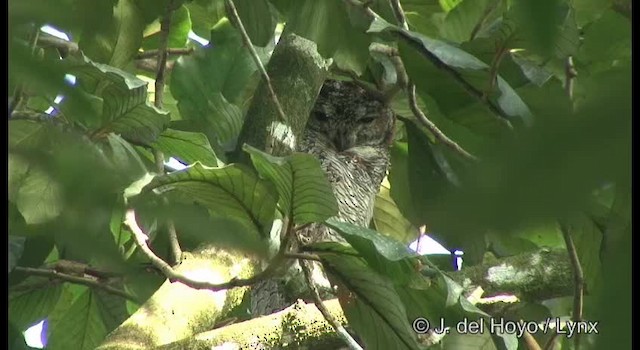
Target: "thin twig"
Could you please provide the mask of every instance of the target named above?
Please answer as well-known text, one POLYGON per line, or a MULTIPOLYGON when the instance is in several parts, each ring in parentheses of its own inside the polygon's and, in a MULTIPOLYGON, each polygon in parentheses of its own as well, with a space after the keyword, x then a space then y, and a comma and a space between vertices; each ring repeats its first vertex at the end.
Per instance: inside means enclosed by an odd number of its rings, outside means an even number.
MULTIPOLYGON (((584 290, 584 275, 574 243, 568 229, 564 224, 560 223, 560 227, 565 243, 573 271, 574 283, 574 299, 572 320, 577 323, 582 321, 584 290)), ((575 335, 574 342, 574 349, 579 350, 580 348, 580 338, 579 333, 575 335)))
POLYGON ((406 29, 404 30, 409 30, 408 22, 407 21, 406 17, 399 0, 390 0, 389 2, 395 16, 401 28, 406 29))
MULTIPOLYGON (((424 47, 420 41, 414 38, 408 30, 400 28, 393 30, 399 37, 410 45, 416 48, 418 52, 433 64, 437 68, 449 74, 467 93, 476 98, 482 103, 486 105, 492 113, 498 117, 497 120, 507 128, 512 129, 513 127, 507 115, 497 106, 492 102, 483 98, 484 92, 478 89, 468 82, 458 71, 441 60, 435 55, 424 47)), ((350 5, 359 9, 373 21, 377 18, 381 19, 382 17, 358 0, 342 0, 350 5)))
POLYGON ((47 277, 67 282, 84 285, 89 287, 101 289, 109 293, 119 296, 140 304, 140 300, 133 295, 123 290, 118 289, 96 280, 88 278, 70 275, 65 273, 62 273, 52 269, 42 269, 26 267, 18 267, 13 268, 17 271, 36 276, 47 277))
POLYGON ((167 6, 166 12, 161 21, 160 38, 157 60, 157 70, 155 82, 155 86, 154 103, 157 108, 162 108, 163 103, 163 98, 165 77, 165 73, 167 58, 167 50, 168 40, 171 22, 171 18, 173 13, 171 9, 173 4, 173 0, 170 0, 167 6))
POLYGON ((75 261, 62 259, 48 266, 52 268, 56 271, 60 273, 74 275, 82 275, 86 274, 99 279, 105 279, 112 278, 120 276, 119 274, 113 272, 100 270, 90 266, 88 264, 75 261))
POLYGON ((565 90, 570 100, 574 99, 573 98, 574 82, 577 75, 577 72, 575 68, 572 56, 567 56, 565 63, 565 90))
POLYGON ((267 86, 271 98, 275 106, 281 122, 286 122, 287 119, 273 87, 270 78, 251 41, 238 14, 236 7, 232 0, 225 0, 228 12, 232 21, 234 22, 241 34, 244 44, 249 51, 261 75, 267 86))
POLYGON ((507 52, 508 52, 507 47, 509 41, 513 36, 512 32, 508 37, 503 40, 498 46, 496 55, 493 58, 492 62, 490 66, 489 75, 488 85, 487 89, 484 93, 484 100, 488 99, 495 86, 500 65, 502 60, 507 52))
MULTIPOLYGON (((539 344, 536 340, 529 332, 525 330, 522 335, 522 337, 526 346, 528 350, 542 350, 542 349, 539 344)), ((520 324, 524 325, 524 321, 520 320, 520 324)))
POLYGON ((132 231, 136 244, 151 262, 152 265, 160 271, 172 282, 179 282, 195 289, 208 289, 213 291, 217 291, 231 288, 248 286, 272 276, 284 259, 284 254, 286 251, 286 243, 280 250, 272 260, 265 270, 247 279, 243 279, 233 278, 226 282, 217 284, 193 279, 175 271, 170 265, 156 255, 149 247, 145 241, 149 238, 142 230, 137 223, 135 216, 135 211, 132 209, 128 209, 125 215, 125 223, 132 231))
MULTIPOLYGON (((403 64, 399 56, 397 56, 398 63, 395 64, 398 76, 399 77, 403 76, 402 82, 398 79, 399 83, 404 83, 403 87, 406 87, 409 99, 409 104, 411 109, 417 120, 433 134, 439 142, 444 144, 467 159, 477 161, 477 158, 469 153, 456 143, 447 137, 434 123, 430 121, 426 115, 418 106, 417 101, 415 84, 409 80, 403 64)), ((389 0, 395 16, 402 29, 408 30, 408 24, 399 0, 389 0)), ((390 52, 390 57, 393 52, 390 52)))
MULTIPOLYGON (((157 72, 155 82, 154 104, 158 109, 163 109, 163 99, 165 82, 167 58, 169 51, 167 47, 171 24, 171 19, 174 11, 173 0, 170 0, 165 14, 161 21, 160 36, 160 43, 159 48, 155 53, 157 56, 157 72)), ((169 219, 167 222, 167 232, 173 257, 175 263, 180 263, 182 256, 182 252, 173 220, 169 219)), ((164 174, 164 164, 165 160, 164 155, 161 151, 154 149, 154 158, 156 166, 156 171, 160 174, 164 174)))
POLYGON ((167 220, 167 231, 170 244, 173 257, 175 263, 181 262, 182 258, 182 252, 177 235, 177 233, 174 222, 173 220, 167 220))
POLYGON ((43 47, 52 47, 57 49, 61 57, 65 58, 69 55, 79 52, 79 47, 77 43, 59 38, 46 33, 40 33, 38 40, 38 46, 43 47))
POLYGON ((331 314, 324 304, 319 294, 317 287, 313 281, 310 264, 306 261, 299 261, 312 295, 314 303, 326 320, 334 329, 338 335, 347 345, 351 350, 363 350, 362 348, 336 319, 331 314))
POLYGON ((321 261, 320 257, 314 254, 297 253, 293 252, 289 252, 284 254, 284 258, 285 257, 289 259, 298 259, 316 261, 321 261))
POLYGON ((455 142, 449 138, 432 122, 431 122, 418 106, 416 97, 415 84, 410 83, 408 90, 410 108, 418 121, 432 133, 437 140, 465 158, 474 161, 478 160, 476 157, 465 150, 455 142))
MULTIPOLYGON (((156 74, 158 70, 157 60, 153 58, 148 58, 142 59, 135 60, 135 64, 138 69, 151 73, 156 74)), ((165 75, 172 71, 175 63, 174 61, 168 61, 165 66, 165 75)))
POLYGON ((404 89, 406 89, 409 83, 409 79, 405 68, 401 58, 397 49, 383 44, 373 43, 368 50, 385 55, 386 55, 394 66, 396 73, 396 83, 393 85, 383 93, 383 99, 386 101, 390 101, 396 93, 404 89))
MULTIPOLYGON (((167 48, 164 52, 169 55, 189 55, 194 52, 194 48, 167 48)), ((152 58, 159 55, 164 51, 158 50, 149 50, 142 52, 138 53, 135 58, 138 59, 152 58)))

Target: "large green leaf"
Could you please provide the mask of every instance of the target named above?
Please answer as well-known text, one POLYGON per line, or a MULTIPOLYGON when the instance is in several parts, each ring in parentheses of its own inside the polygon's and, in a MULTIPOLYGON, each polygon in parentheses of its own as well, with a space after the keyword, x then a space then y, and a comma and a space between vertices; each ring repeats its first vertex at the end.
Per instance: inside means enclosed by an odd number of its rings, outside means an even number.
POLYGON ((63 209, 62 198, 62 190, 59 184, 40 168, 30 164, 22 158, 18 156, 9 154, 9 197, 11 201, 15 203, 27 224, 37 224, 45 222, 55 218, 60 214, 63 209))
POLYGON ((405 244, 372 230, 334 219, 330 219, 326 221, 326 225, 341 234, 349 243, 367 262, 369 266, 392 281, 403 284, 408 283, 417 273, 413 262, 417 257, 416 253, 410 250, 405 244))
POLYGON ((210 40, 211 30, 216 23, 226 16, 226 13, 224 4, 224 0, 195 0, 184 5, 189 9, 189 11, 192 23, 192 29, 195 34, 207 40, 210 40))
POLYGON ((605 69, 611 66, 615 60, 626 59, 631 59, 631 29, 627 20, 619 14, 612 11, 606 11, 598 20, 592 23, 584 29, 584 38, 577 57, 582 62, 592 67, 592 69, 605 69))
MULTIPOLYGON (((235 141, 241 129, 243 119, 242 110, 238 107, 244 104, 245 92, 256 70, 255 65, 247 50, 243 46, 240 34, 231 25, 225 18, 219 22, 211 32, 211 40, 213 44, 196 50, 190 57, 182 57, 177 60, 172 73, 171 92, 177 101, 181 116, 186 120, 199 122, 203 126, 203 130, 212 141, 226 149, 233 149, 235 141)), ((263 61, 266 65, 265 50, 258 50, 263 61)))
POLYGON ((246 144, 243 149, 248 152, 255 167, 260 174, 274 183, 278 191, 280 203, 284 212, 288 215, 292 216, 295 223, 301 225, 312 222, 320 222, 338 214, 338 205, 326 176, 317 159, 310 154, 295 153, 286 157, 274 157, 246 144))
POLYGON ((418 231, 402 214, 390 194, 390 187, 389 183, 385 181, 381 186, 380 191, 376 196, 374 207, 374 214, 373 219, 377 231, 404 243, 407 244, 414 240, 418 236, 418 231))
POLYGON ((118 68, 124 68, 131 63, 141 44, 143 31, 146 23, 143 13, 134 0, 119 0, 113 8, 113 1, 95 3, 82 1, 79 2, 84 11, 83 16, 88 13, 94 15, 88 18, 96 18, 96 21, 87 23, 78 43, 81 50, 95 61, 118 68))
POLYGON ((153 191, 157 193, 167 193, 186 201, 204 206, 212 216, 236 221, 245 227, 249 236, 260 237, 268 237, 275 212, 277 197, 272 188, 246 167, 239 165, 230 165, 219 168, 206 167, 199 163, 196 163, 187 169, 166 175, 156 177, 144 188, 142 193, 153 191))
POLYGON ((630 72, 629 66, 623 64, 583 80, 587 92, 586 97, 577 104, 576 111, 568 116, 560 110, 549 110, 545 118, 540 118, 534 127, 518 135, 517 139, 503 140, 475 171, 469 173, 464 186, 458 195, 452 195, 441 203, 440 215, 434 218, 434 224, 447 222, 448 229, 456 228, 461 232, 477 232, 483 228, 513 229, 537 222, 547 222, 585 207, 592 191, 608 182, 613 182, 630 174, 631 118, 630 72))
POLYGON ((90 289, 86 289, 79 297, 77 297, 55 325, 51 325, 51 334, 48 343, 49 349, 94 349, 100 344, 108 332, 104 321, 101 314, 101 304, 95 292, 90 289))
POLYGON ((218 160, 206 136, 202 133, 188 132, 171 129, 166 129, 160 136, 151 146, 163 152, 166 158, 173 157, 187 164, 192 164, 198 161, 204 165, 209 166, 219 166, 218 160))
POLYGON ((16 265, 23 254, 25 243, 25 237, 16 236, 14 235, 9 235, 9 240, 8 259, 9 261, 8 272, 11 272, 16 265))
POLYGON ((39 321, 48 316, 58 301, 60 297, 62 289, 60 283, 48 283, 45 279, 36 277, 30 277, 13 288, 9 294, 9 320, 20 329, 24 330, 29 326, 39 321))
POLYGON ((148 144, 154 141, 167 126, 170 120, 168 112, 159 110, 147 101, 147 83, 131 74, 110 66, 93 62, 84 56, 82 63, 74 65, 69 72, 77 75, 79 79, 83 79, 84 83, 90 86, 100 84, 101 88, 97 92, 103 99, 103 109, 101 119, 101 127, 94 132, 94 137, 105 136, 112 132, 120 135, 127 140, 141 144, 148 144))
MULTIPOLYGON (((323 248, 324 252, 317 252, 321 258, 323 265, 331 280, 335 280, 341 288, 346 288, 347 290, 338 291, 341 306, 350 325, 363 340, 367 349, 419 349, 416 334, 411 328, 405 307, 395 291, 392 283, 386 278, 371 270, 364 261, 360 258, 346 254, 349 249, 339 244, 335 244, 334 250, 323 248)), ((325 243, 320 245, 329 246, 325 243)))
POLYGON ((369 22, 359 13, 352 13, 348 11, 348 5, 342 1, 334 0, 303 0, 296 2, 290 13, 296 15, 289 18, 284 34, 292 32, 311 40, 318 44, 318 53, 325 57, 333 58, 338 67, 344 70, 352 71, 359 75, 364 71, 368 57, 368 48, 371 40, 364 32, 369 22))
POLYGON ((457 6, 447 13, 444 21, 440 27, 440 32, 443 38, 447 39, 453 42, 460 43, 465 41, 472 40, 497 21, 506 7, 506 1, 502 0, 466 0, 460 2, 457 6))
MULTIPOLYGON (((435 97, 438 102, 451 101, 446 104, 439 104, 443 111, 447 114, 467 104, 476 102, 468 96, 471 87, 482 94, 485 98, 490 97, 504 115, 528 125, 532 123, 532 117, 531 112, 509 84, 499 75, 494 76, 498 81, 494 84, 490 84, 489 65, 463 50, 439 40, 433 39, 419 33, 402 29, 385 21, 378 17, 372 22, 368 32, 375 33, 389 32, 398 34, 406 45, 400 45, 400 53, 406 66, 409 75, 417 85, 418 88, 435 97), (462 99, 455 102, 446 94, 451 94, 462 99), (490 86, 494 86, 492 92, 486 89, 490 86), (421 55, 423 59, 417 58, 417 54, 421 55), (430 76, 428 80, 421 77, 430 76)), ((482 97, 474 93, 476 98, 482 97)))
MULTIPOLYGON (((183 5, 173 12, 170 23, 169 34, 167 40, 167 48, 180 48, 185 47, 188 41, 188 35, 192 24, 190 14, 186 6, 183 5)), ((160 40, 161 34, 159 21, 152 23, 145 31, 145 35, 142 44, 142 49, 147 50, 158 49, 160 45, 160 40)))
POLYGON ((277 24, 277 20, 268 0, 236 0, 234 3, 244 27, 252 42, 256 46, 263 47, 267 45, 272 38, 277 24))

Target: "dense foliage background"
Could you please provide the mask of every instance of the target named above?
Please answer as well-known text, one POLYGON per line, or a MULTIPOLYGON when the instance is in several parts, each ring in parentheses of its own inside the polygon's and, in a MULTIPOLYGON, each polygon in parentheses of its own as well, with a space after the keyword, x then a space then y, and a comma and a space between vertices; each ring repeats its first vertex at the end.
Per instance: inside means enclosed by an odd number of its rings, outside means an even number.
MULTIPOLYGON (((371 231, 328 222, 345 236, 362 259, 354 259, 337 245, 318 247, 316 253, 348 280, 347 289, 371 302, 345 311, 351 327, 373 348, 417 348, 417 338, 406 321, 418 317, 447 317, 450 323, 465 317, 489 317, 461 296, 459 288, 440 274, 429 288, 416 282, 415 256, 397 247, 414 241, 422 224, 445 248, 463 250, 465 267, 544 248, 563 248, 570 236, 587 286, 581 318, 599 321, 600 336, 583 338, 582 347, 630 347, 631 0, 401 0, 408 28, 404 30, 388 1, 371 0, 366 8, 356 1, 326 0, 235 0, 235 6, 260 60, 266 64, 281 33, 295 33, 315 42, 322 57, 333 59, 333 77, 354 78, 395 92, 391 103, 400 120, 392 151, 392 169, 378 196, 371 231), (398 56, 418 94, 415 107, 402 85, 398 56)), ((9 0, 9 335, 14 349, 25 348, 20 331, 46 317, 50 349, 93 349, 157 290, 164 279, 140 250, 124 220, 125 210, 134 204, 155 253, 166 261, 173 260, 166 222, 174 223, 182 248, 188 251, 203 242, 240 249, 261 258, 269 253, 267 240, 274 219, 285 216, 299 224, 326 220, 335 210, 318 166, 308 157, 274 159, 256 150, 250 151, 253 164, 229 165, 260 74, 222 0, 9 0), (304 202, 310 195, 295 185, 300 178, 323 191, 325 203, 304 202), (160 162, 171 157, 194 167, 167 175, 160 162), (120 294, 56 276, 53 271, 111 286, 120 294), (39 30, 45 24, 68 34, 68 42, 39 30), (189 38, 191 32, 210 42, 204 46, 189 38), (316 167, 307 174, 290 175, 307 167, 316 167)), ((560 299, 521 303, 510 312, 511 318, 529 320, 575 316, 577 310, 570 295, 560 299)), ((508 335, 492 338, 452 335, 444 339, 444 348, 523 348, 524 342, 508 335)), ((540 333, 534 336, 543 345, 551 337, 540 333)), ((562 340, 562 349, 574 348, 574 341, 562 340)), ((451 263, 437 264, 445 273, 451 263)))

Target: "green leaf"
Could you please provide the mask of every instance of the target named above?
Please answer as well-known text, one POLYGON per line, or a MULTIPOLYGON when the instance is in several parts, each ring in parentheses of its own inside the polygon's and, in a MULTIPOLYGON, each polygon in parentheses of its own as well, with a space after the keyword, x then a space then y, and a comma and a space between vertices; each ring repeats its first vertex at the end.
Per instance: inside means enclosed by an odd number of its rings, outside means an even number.
POLYGON ((49 221, 59 216, 63 209, 62 198, 62 190, 57 182, 41 169, 28 163, 21 157, 9 154, 9 183, 14 185, 9 186, 9 197, 11 201, 15 203, 27 224, 37 224, 49 221))
POLYGON ((277 21, 271 8, 269 1, 265 0, 237 0, 234 1, 238 14, 253 45, 263 47, 267 45, 272 38, 277 24, 277 21))
POLYGON ((236 221, 245 227, 249 233, 257 237, 268 237, 274 215, 277 198, 272 188, 242 165, 230 165, 218 168, 205 167, 201 163, 196 163, 187 169, 166 175, 155 177, 150 184, 143 189, 143 194, 152 191, 159 193, 169 193, 189 202, 199 204, 205 207, 212 216, 236 221))
POLYGON ((481 32, 487 27, 493 24, 503 14, 501 13, 506 7, 506 1, 500 0, 465 0, 457 4, 457 6, 447 13, 444 21, 440 27, 440 32, 443 38, 447 39, 453 42, 460 43, 474 39, 481 32))
POLYGON ((26 238, 24 237, 9 235, 9 243, 8 258, 9 262, 8 271, 10 273, 17 264, 23 253, 26 238))
POLYGON ((167 126, 170 120, 168 112, 160 110, 148 103, 146 82, 120 69, 94 62, 84 56, 81 64, 72 67, 69 72, 76 75, 88 85, 101 84, 102 88, 98 92, 103 99, 103 106, 101 127, 93 133, 95 138, 100 135, 105 136, 112 132, 120 135, 127 140, 141 144, 151 144, 167 126))
POLYGON ((509 11, 508 16, 516 23, 519 37, 523 38, 531 49, 545 57, 554 50, 554 46, 558 41, 561 27, 567 13, 566 2, 559 0, 539 0, 537 1, 518 1, 514 2, 509 11))
POLYGON ((253 163, 260 175, 274 183, 278 191, 280 203, 285 214, 292 216, 295 223, 302 226, 307 223, 323 221, 338 214, 338 205, 326 176, 320 165, 319 161, 313 156, 309 154, 295 153, 286 157, 274 157, 246 144, 243 149, 250 154, 253 163))
POLYGON ((86 12, 103 16, 96 22, 88 24, 83 31, 78 43, 80 49, 95 61, 118 68, 124 68, 131 63, 141 44, 143 31, 145 27, 145 20, 139 8, 134 0, 119 0, 114 8, 112 1, 95 3, 91 2, 79 2, 86 12))
POLYGON ((582 26, 600 17, 600 15, 612 6, 612 2, 609 0, 575 0, 571 1, 571 7, 575 10, 579 25, 582 26))
POLYGON ((565 226, 572 238, 584 276, 584 280, 588 290, 594 292, 599 290, 602 277, 602 264, 600 258, 601 247, 603 239, 603 233, 598 225, 590 218, 581 212, 580 214, 573 215, 566 221, 565 226))
POLYGON ((48 343, 48 348, 53 349, 94 349, 100 344, 108 332, 104 322, 101 316, 101 308, 100 303, 95 292, 90 289, 86 289, 70 306, 65 315, 62 316, 56 324, 51 326, 52 331, 48 343))
POLYGON ((303 0, 295 2, 291 13, 296 15, 290 18, 283 35, 292 32, 315 42, 318 46, 318 51, 322 56, 327 58, 331 57, 340 69, 355 72, 358 76, 364 71, 369 55, 368 49, 371 39, 363 32, 370 22, 356 11, 351 12, 343 1, 331 0, 303 0))
POLYGON ((462 181, 465 185, 457 194, 449 193, 438 205, 440 215, 432 217, 432 228, 438 231, 455 230, 468 236, 485 228, 514 229, 564 216, 586 206, 593 190, 621 178, 628 178, 630 172, 631 128, 631 114, 630 75, 629 66, 623 65, 584 79, 585 88, 588 92, 573 114, 566 115, 560 110, 552 111, 544 118, 539 118, 535 126, 525 132, 519 133, 517 139, 505 140, 484 157, 483 162, 462 181))
POLYGON ((578 54, 578 59, 583 62, 597 69, 610 68, 615 60, 626 59, 631 59, 631 27, 628 21, 619 14, 612 11, 606 11, 601 18, 584 28, 584 38, 578 54))
POLYGON ((390 186, 388 182, 383 182, 374 204, 374 214, 373 219, 377 231, 406 244, 412 241, 417 237, 418 231, 402 214, 398 208, 390 193, 390 186))
POLYGON ((105 147, 105 153, 109 154, 111 160, 114 168, 120 173, 127 175, 128 179, 132 181, 141 177, 146 172, 146 168, 140 157, 131 144, 126 141, 119 136, 112 134, 107 135, 108 147, 105 147))
POLYGON ((9 298, 9 319, 18 328, 24 330, 28 327, 48 316, 60 298, 62 288, 60 284, 55 284, 47 283, 46 279, 35 277, 31 277, 10 289, 9 298))
POLYGON ((192 23, 192 29, 195 34, 207 40, 210 40, 211 29, 223 18, 227 15, 226 14, 224 3, 224 0, 197 0, 189 2, 185 5, 189 11, 192 23))
MULTIPOLYGON (((367 32, 376 33, 390 32, 399 34, 405 39, 399 47, 401 56, 410 77, 416 77, 413 80, 421 91, 431 95, 439 102, 444 101, 450 101, 448 105, 440 104, 442 111, 448 114, 461 107, 478 101, 476 99, 471 99, 468 92, 462 88, 460 80, 464 80, 468 84, 485 95, 493 96, 493 91, 485 91, 489 85, 489 66, 478 58, 461 49, 435 39, 430 38, 419 33, 404 30, 379 18, 375 18, 367 32), (417 77, 430 76, 429 81, 417 77), (442 66, 448 66, 449 70, 444 70, 442 66), (426 65, 422 63, 428 57, 426 65), (417 57, 418 52, 423 59, 417 57), (456 81, 451 78, 458 77, 456 81), (458 97, 462 100, 454 100, 458 97)), ((530 111, 513 89, 501 76, 496 75, 497 82, 496 86, 498 94, 495 101, 504 114, 529 126, 532 122, 532 116, 530 111)))
POLYGON ((405 245, 393 239, 372 230, 344 222, 339 221, 335 219, 330 219, 326 221, 326 225, 341 234, 349 243, 367 262, 373 269, 395 283, 400 284, 406 284, 418 276, 414 262, 418 256, 405 245))
POLYGON ((322 260, 323 265, 331 280, 337 280, 339 285, 345 287, 348 291, 339 292, 339 300, 349 324, 363 340, 367 349, 419 349, 415 332, 411 329, 405 308, 390 281, 371 270, 363 260, 357 257, 328 251, 319 254, 322 260))
MULTIPOLYGON (((256 69, 251 57, 248 52, 243 46, 240 35, 225 18, 219 22, 211 33, 211 40, 216 44, 197 49, 190 57, 181 57, 177 60, 172 73, 171 86, 171 92, 177 101, 181 116, 185 120, 201 122, 205 132, 212 142, 228 150, 233 149, 243 121, 243 114, 238 106, 243 104, 244 93, 256 69)), ((266 65, 265 50, 258 50, 263 61, 266 65)))
POLYGON ((171 129, 166 129, 160 136, 151 146, 156 149, 164 153, 165 158, 173 157, 181 161, 186 164, 192 164, 198 161, 206 166, 219 166, 218 160, 206 136, 202 133, 188 132, 171 129))
MULTIPOLYGON (((188 41, 188 34, 192 26, 190 14, 186 6, 182 5, 174 11, 171 17, 169 33, 167 40, 167 48, 182 48, 186 46, 188 41)), ((161 35, 159 22, 157 25, 150 25, 157 30, 150 32, 145 30, 145 35, 142 44, 142 49, 146 51, 147 50, 158 49, 160 45, 160 39, 161 35)))

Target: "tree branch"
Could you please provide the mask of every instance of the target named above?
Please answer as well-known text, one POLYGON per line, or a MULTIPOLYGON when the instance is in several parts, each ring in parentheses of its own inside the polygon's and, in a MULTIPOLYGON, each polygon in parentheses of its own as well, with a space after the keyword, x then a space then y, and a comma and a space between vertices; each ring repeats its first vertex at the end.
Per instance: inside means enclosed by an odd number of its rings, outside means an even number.
POLYGON ((149 259, 154 267, 161 271, 171 282, 179 282, 195 289, 207 289, 215 291, 251 285, 259 281, 271 277, 284 258, 284 254, 286 250, 286 244, 282 245, 280 250, 266 269, 250 278, 244 279, 233 278, 227 282, 218 284, 194 279, 177 272, 167 263, 155 254, 149 247, 145 241, 149 238, 141 229, 137 223, 133 209, 128 209, 125 216, 125 223, 131 230, 134 236, 135 241, 141 250, 149 259))
MULTIPOLYGON (((399 78, 398 82, 403 84, 402 87, 406 87, 409 99, 410 108, 418 121, 432 133, 437 140, 465 158, 473 161, 477 161, 476 157, 472 155, 452 140, 447 137, 425 114, 418 106, 417 102, 415 85, 409 79, 403 64, 397 52, 395 52, 397 59, 396 69, 399 78)), ((393 10, 394 14, 402 29, 409 30, 407 20, 399 0, 389 0, 391 6, 393 10)), ((389 52, 390 58, 394 53, 394 52, 389 52)))
MULTIPOLYGON (((436 56, 428 50, 424 48, 422 44, 411 36, 408 30, 403 28, 399 28, 394 31, 400 38, 410 45, 416 48, 419 53, 434 64, 434 66, 450 75, 455 81, 459 83, 464 90, 472 96, 476 98, 482 103, 486 105, 492 113, 498 117, 497 120, 509 129, 513 128, 507 115, 497 106, 492 102, 484 98, 484 93, 465 80, 463 76, 459 72, 442 61, 436 56)), ((358 0, 343 0, 348 4, 360 10, 372 20, 382 17, 358 0)))
POLYGON ((68 56, 76 53, 80 51, 77 43, 71 41, 67 41, 51 35, 46 33, 40 33, 37 44, 41 47, 52 47, 56 48, 59 52, 61 57, 64 58, 68 56))
POLYGON ((414 83, 410 83, 408 89, 409 102, 410 108, 418 121, 433 134, 436 139, 440 142, 465 158, 474 161, 478 160, 475 156, 471 154, 445 135, 420 109, 417 104, 416 91, 414 83))
POLYGON ((515 295, 518 299, 526 301, 539 301, 573 294, 574 286, 572 282, 572 267, 566 251, 562 249, 555 249, 551 250, 543 249, 541 250, 503 258, 493 262, 464 268, 459 271, 447 273, 448 275, 467 290, 472 290, 479 286, 483 288, 486 296, 493 296, 501 294, 508 294, 515 295), (524 280, 522 276, 528 276, 524 280))
MULTIPOLYGON (((568 229, 564 224, 560 223, 560 227, 572 267, 574 284, 574 299, 572 320, 577 323, 582 322, 583 309, 584 287, 584 275, 574 243, 568 229)), ((580 350, 580 340, 581 338, 579 333, 576 333, 574 340, 574 347, 576 350, 580 350)))
POLYGON ((577 76, 577 72, 575 68, 572 56, 567 56, 565 63, 565 90, 570 100, 574 99, 573 98, 573 94, 575 77, 577 76))
MULTIPOLYGON (((194 48, 168 48, 164 51, 169 55, 189 55, 194 52, 194 48)), ((149 50, 142 52, 138 53, 135 58, 140 59, 151 58, 156 57, 161 54, 162 50, 149 50)))
MULTIPOLYGON (((344 344, 318 309, 314 303, 305 304, 302 300, 298 300, 295 304, 279 312, 205 332, 157 348, 157 350, 202 349, 216 348, 224 345, 232 349, 275 349, 279 348, 294 349, 339 349, 344 344)), ((338 299, 325 301, 326 308, 339 323, 346 323, 338 299)))
POLYGON ((94 279, 66 274, 52 269, 42 269, 16 266, 13 270, 25 273, 29 275, 46 277, 63 281, 87 286, 93 288, 101 289, 107 292, 124 298, 139 304, 141 301, 131 294, 123 290, 118 289, 101 282, 94 279))
POLYGON ((338 335, 348 346, 351 350, 363 350, 361 346, 355 341, 342 325, 336 320, 323 303, 323 301, 320 296, 318 290, 312 277, 312 274, 310 270, 310 266, 307 261, 300 261, 300 265, 304 274, 307 284, 311 291, 311 293, 314 303, 325 319, 333 328, 338 335))
POLYGON ((273 87, 271 80, 252 43, 237 12, 234 2, 231 0, 225 0, 225 2, 229 16, 237 27, 241 34, 244 44, 249 51, 268 89, 268 91, 278 113, 281 122, 287 121, 287 119, 273 87))

